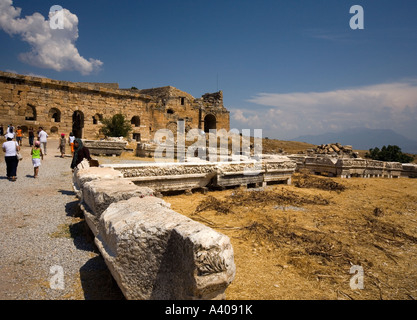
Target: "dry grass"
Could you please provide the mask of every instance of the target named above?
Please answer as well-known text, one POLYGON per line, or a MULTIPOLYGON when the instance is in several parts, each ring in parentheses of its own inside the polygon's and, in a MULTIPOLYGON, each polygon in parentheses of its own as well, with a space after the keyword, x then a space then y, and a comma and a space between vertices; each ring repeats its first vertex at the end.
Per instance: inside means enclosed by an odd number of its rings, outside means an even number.
POLYGON ((347 179, 314 177, 296 174, 293 181, 308 181, 302 187, 277 185, 269 186, 263 192, 238 189, 211 192, 207 194, 179 195, 166 198, 174 210, 201 222, 230 237, 234 250, 237 270, 235 279, 226 292, 228 299, 252 299, 256 300, 279 299, 417 299, 417 267, 415 263, 417 256, 417 193, 414 179, 347 179), (363 266, 365 289, 352 291, 349 284, 353 275, 349 273, 352 265, 363 266))

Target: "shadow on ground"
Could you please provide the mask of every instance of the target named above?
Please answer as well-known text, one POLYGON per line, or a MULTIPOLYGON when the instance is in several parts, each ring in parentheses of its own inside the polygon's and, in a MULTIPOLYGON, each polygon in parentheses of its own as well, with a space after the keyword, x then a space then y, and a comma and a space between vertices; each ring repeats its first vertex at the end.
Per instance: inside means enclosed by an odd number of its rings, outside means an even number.
POLYGON ((81 267, 80 272, 80 278, 85 300, 125 300, 123 295, 116 282, 112 276, 105 263, 103 258, 100 255, 91 259, 85 264, 81 267))
MULTIPOLYGON (((75 222, 69 226, 69 231, 70 235, 73 240, 75 247, 79 250, 89 251, 93 257, 84 264, 80 269, 80 280, 85 300, 125 300, 124 296, 110 272, 104 260, 94 242, 94 235, 86 222, 78 201, 73 201, 66 204, 66 210, 67 216, 76 218, 80 221, 75 222)), ((61 189, 60 192, 70 195, 74 194, 61 189)))

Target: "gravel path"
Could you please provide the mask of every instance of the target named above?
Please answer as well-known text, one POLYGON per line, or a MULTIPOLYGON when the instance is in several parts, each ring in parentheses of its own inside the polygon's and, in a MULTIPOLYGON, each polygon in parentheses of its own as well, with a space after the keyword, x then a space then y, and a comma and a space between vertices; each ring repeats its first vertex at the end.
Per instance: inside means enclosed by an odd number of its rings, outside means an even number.
POLYGON ((68 155, 64 158, 59 158, 58 139, 48 139, 48 155, 44 157, 37 180, 33 178, 33 168, 30 155, 30 148, 26 140, 22 146, 23 159, 19 164, 17 172, 18 179, 14 183, 6 179, 6 167, 3 154, 1 151, 0 169, 0 300, 79 300, 102 299, 124 299, 97 250, 84 220, 78 209, 78 202, 72 189, 72 173, 70 167, 72 157, 68 155))

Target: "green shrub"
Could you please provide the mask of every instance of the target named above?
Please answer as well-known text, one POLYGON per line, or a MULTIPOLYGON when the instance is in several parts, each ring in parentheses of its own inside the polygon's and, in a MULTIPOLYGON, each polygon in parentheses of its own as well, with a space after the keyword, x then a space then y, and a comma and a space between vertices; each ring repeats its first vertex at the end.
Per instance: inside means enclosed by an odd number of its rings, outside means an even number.
POLYGON ((393 162, 408 163, 413 161, 414 159, 413 157, 408 155, 401 152, 401 148, 395 145, 387 145, 389 146, 384 146, 380 149, 377 147, 369 149, 369 151, 365 155, 366 158, 370 158, 374 160, 393 162))
POLYGON ((109 118, 105 118, 100 122, 102 122, 101 133, 108 137, 126 137, 128 136, 130 131, 132 131, 132 127, 129 121, 125 119, 124 115, 122 114, 116 114, 109 118))

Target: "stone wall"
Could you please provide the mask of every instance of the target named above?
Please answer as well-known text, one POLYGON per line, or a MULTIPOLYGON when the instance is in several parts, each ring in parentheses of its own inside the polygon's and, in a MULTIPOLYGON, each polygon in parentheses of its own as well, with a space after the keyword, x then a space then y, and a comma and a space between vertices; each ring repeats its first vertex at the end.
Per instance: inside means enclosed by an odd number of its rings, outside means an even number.
POLYGON ((4 72, 0 72, 0 124, 6 126, 11 123, 15 126, 22 125, 24 133, 31 127, 37 129, 40 125, 49 133, 64 133, 68 134, 72 131, 79 137, 86 139, 95 139, 99 138, 100 120, 118 113, 123 113, 132 124, 133 130, 131 137, 143 141, 152 140, 156 131, 167 128, 176 131, 177 121, 184 120, 187 130, 194 128, 204 129, 206 119, 214 119, 214 126, 218 129, 230 129, 229 111, 223 106, 223 100, 209 101, 202 99, 196 99, 189 94, 170 86, 152 89, 134 90, 119 89, 117 84, 79 83, 27 76, 4 72))

